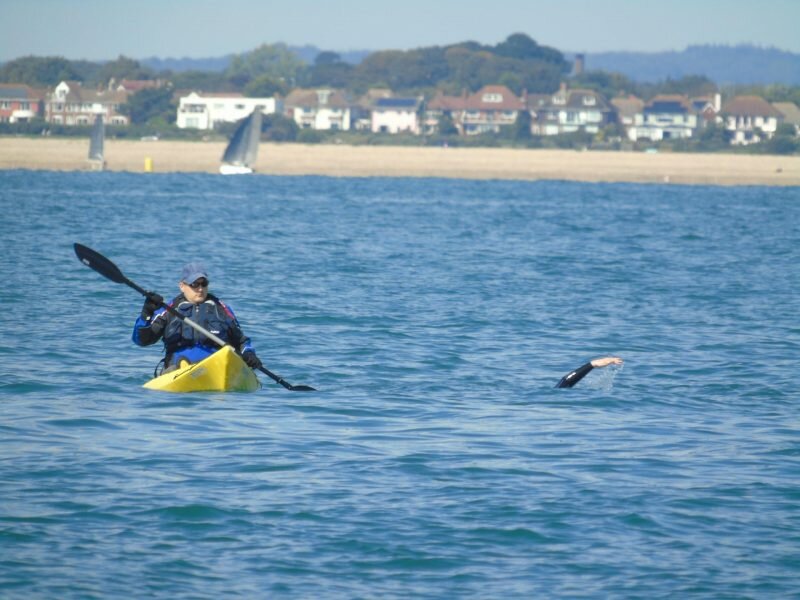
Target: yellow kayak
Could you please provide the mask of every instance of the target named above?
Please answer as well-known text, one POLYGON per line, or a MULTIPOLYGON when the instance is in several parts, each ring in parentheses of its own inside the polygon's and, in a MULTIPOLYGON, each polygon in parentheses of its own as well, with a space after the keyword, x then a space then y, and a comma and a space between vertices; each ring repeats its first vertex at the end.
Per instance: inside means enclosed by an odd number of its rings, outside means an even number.
POLYGON ((186 366, 161 375, 145 383, 143 387, 150 389, 177 393, 207 391, 253 391, 259 389, 260 384, 255 374, 235 352, 230 346, 225 346, 210 356, 198 363, 186 366))

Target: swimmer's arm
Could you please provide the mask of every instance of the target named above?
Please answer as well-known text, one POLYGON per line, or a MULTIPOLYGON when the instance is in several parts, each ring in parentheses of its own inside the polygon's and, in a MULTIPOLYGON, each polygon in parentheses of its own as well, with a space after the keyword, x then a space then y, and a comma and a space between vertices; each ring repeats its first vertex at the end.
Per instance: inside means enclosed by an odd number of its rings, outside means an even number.
POLYGON ((571 388, 587 375, 593 368, 600 368, 614 364, 616 365, 623 364, 623 359, 616 357, 604 357, 594 359, 569 373, 562 378, 555 387, 558 388, 571 388))

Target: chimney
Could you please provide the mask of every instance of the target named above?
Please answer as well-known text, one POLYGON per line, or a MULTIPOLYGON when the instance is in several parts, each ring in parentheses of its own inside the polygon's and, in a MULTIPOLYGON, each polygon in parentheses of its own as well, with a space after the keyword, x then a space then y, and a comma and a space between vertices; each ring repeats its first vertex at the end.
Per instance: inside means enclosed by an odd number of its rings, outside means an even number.
POLYGON ((576 76, 583 74, 584 70, 585 58, 585 54, 575 54, 574 64, 573 75, 576 76))

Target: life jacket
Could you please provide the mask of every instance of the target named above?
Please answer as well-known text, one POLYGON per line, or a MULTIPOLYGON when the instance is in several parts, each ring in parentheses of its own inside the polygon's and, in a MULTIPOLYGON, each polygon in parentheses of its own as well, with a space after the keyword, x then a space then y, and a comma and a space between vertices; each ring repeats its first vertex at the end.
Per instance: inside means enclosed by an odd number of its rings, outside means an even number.
MULTIPOLYGON (((229 332, 232 326, 237 325, 235 318, 230 310, 217 298, 210 293, 204 302, 200 304, 189 303, 182 294, 173 300, 170 304, 175 310, 223 340, 229 342, 229 332)), ((198 345, 216 348, 216 344, 177 317, 171 316, 164 331, 163 339, 168 360, 171 355, 184 349, 193 347, 198 345)))

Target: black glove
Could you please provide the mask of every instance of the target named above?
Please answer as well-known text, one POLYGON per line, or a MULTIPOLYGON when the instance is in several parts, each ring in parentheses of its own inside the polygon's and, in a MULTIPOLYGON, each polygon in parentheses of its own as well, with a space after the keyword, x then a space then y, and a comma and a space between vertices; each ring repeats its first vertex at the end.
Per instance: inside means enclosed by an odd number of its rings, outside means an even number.
POLYGON ((262 367, 262 363, 253 350, 246 350, 242 355, 243 360, 249 367, 253 369, 257 369, 262 367))
POLYGON ((152 317, 153 313, 164 303, 163 297, 153 292, 147 292, 146 299, 142 308, 141 316, 145 321, 149 321, 152 317))

